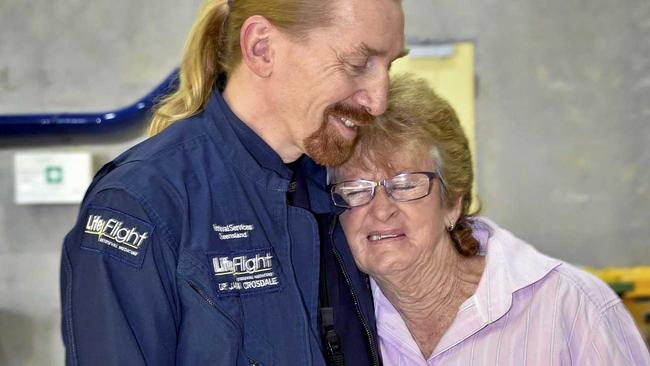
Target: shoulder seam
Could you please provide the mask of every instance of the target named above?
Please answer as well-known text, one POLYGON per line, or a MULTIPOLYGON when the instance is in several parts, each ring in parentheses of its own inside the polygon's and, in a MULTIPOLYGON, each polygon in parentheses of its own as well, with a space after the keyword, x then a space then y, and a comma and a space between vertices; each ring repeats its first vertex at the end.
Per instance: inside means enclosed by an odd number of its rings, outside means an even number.
POLYGON ((204 132, 202 133, 182 141, 177 144, 170 146, 165 147, 165 148, 160 150, 150 156, 151 159, 157 159, 161 155, 175 149, 180 146, 184 150, 190 147, 196 146, 197 142, 195 141, 208 138, 209 140, 209 136, 204 132))
POLYGON ((573 277, 568 275, 562 271, 558 270, 560 266, 553 269, 552 271, 558 273, 558 275, 571 282, 589 302, 601 315, 613 306, 621 302, 620 298, 614 298, 607 300, 603 302, 600 302, 593 298, 589 291, 586 290, 583 285, 580 281, 576 281, 573 277))
POLYGON ((206 133, 202 133, 181 141, 175 144, 167 146, 155 152, 150 155, 144 157, 132 158, 126 159, 126 160, 115 165, 115 167, 119 167, 134 163, 152 161, 158 160, 161 156, 179 149, 184 150, 197 145, 197 141, 208 138, 209 140, 209 136, 206 133))

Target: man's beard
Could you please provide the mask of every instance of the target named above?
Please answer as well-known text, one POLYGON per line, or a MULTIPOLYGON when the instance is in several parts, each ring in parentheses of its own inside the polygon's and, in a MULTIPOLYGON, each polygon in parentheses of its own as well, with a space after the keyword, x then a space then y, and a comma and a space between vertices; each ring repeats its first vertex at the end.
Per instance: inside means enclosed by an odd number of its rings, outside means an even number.
POLYGON ((306 154, 319 164, 329 166, 336 166, 344 163, 351 155, 358 138, 358 132, 353 139, 348 139, 342 136, 338 128, 328 121, 329 116, 332 115, 348 119, 359 125, 364 125, 374 122, 374 117, 366 112, 361 110, 339 104, 337 104, 327 109, 324 113, 323 120, 320 128, 308 137, 306 138, 304 143, 306 154))

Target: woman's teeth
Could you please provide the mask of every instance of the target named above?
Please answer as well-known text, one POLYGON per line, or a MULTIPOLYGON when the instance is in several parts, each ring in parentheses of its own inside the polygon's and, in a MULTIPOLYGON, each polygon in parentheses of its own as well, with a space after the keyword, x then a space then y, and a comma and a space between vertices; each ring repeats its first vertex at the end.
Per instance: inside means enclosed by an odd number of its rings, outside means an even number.
POLYGON ((368 239, 371 241, 376 241, 389 238, 394 238, 400 236, 396 234, 387 234, 383 235, 377 234, 371 234, 373 235, 369 235, 368 239))

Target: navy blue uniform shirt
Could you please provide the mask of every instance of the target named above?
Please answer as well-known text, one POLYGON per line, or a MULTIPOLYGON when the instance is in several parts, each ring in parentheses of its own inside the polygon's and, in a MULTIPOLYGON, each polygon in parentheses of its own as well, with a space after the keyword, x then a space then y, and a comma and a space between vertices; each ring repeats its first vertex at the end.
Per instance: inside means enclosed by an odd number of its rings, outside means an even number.
MULTIPOLYGON (((314 217, 329 218, 329 198, 324 188, 324 170, 306 157, 296 164, 296 173, 283 164, 275 152, 233 115, 219 94, 215 91, 203 112, 194 117, 175 123, 159 134, 134 147, 103 167, 97 174, 82 203, 78 220, 64 241, 61 269, 62 326, 67 365, 203 365, 324 365, 318 326, 319 234, 331 246, 333 234, 314 217), (302 182, 303 203, 288 205, 288 194, 292 177, 302 182)), ((328 276, 336 276, 328 284, 338 307, 337 318, 348 365, 377 364, 372 304, 363 276, 354 266, 345 242, 328 262, 328 276)))

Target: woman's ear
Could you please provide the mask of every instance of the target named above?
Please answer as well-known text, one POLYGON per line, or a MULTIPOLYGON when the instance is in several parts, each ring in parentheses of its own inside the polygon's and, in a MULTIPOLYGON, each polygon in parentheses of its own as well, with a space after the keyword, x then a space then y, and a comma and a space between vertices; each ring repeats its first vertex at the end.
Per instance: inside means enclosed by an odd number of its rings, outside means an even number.
POLYGON ((272 40, 275 29, 271 23, 263 16, 256 15, 248 18, 242 25, 240 35, 240 44, 242 55, 242 60, 253 73, 263 78, 269 77, 272 73, 273 69, 274 56, 272 40))
POLYGON ((462 212, 462 203, 463 197, 464 196, 460 195, 452 201, 448 207, 448 211, 446 217, 446 221, 447 227, 451 227, 455 226, 459 219, 462 212))

